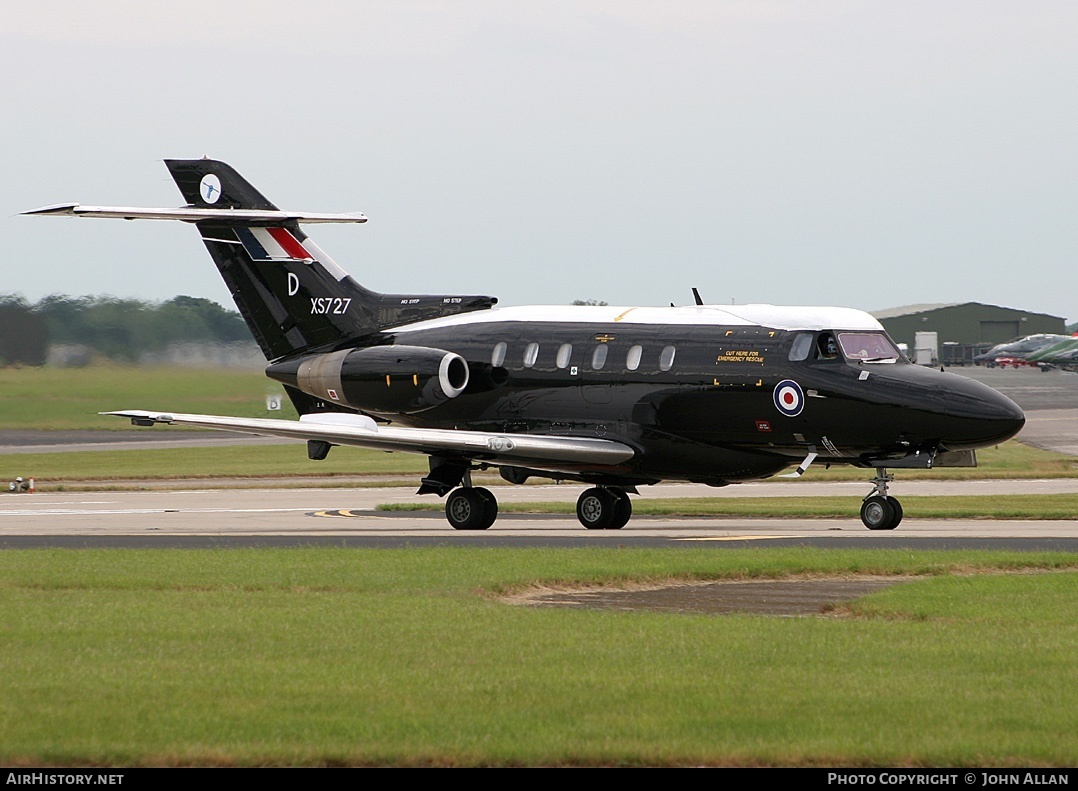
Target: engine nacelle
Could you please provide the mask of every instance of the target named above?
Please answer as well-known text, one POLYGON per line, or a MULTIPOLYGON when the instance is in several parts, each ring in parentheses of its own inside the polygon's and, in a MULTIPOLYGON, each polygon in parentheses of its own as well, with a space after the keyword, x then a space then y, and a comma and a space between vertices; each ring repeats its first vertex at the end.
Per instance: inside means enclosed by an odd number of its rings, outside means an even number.
POLYGON ((271 364, 265 371, 269 377, 326 401, 377 414, 410 414, 427 410, 459 396, 469 384, 469 366, 460 355, 441 349, 400 345, 345 350, 299 358, 291 361, 271 364))

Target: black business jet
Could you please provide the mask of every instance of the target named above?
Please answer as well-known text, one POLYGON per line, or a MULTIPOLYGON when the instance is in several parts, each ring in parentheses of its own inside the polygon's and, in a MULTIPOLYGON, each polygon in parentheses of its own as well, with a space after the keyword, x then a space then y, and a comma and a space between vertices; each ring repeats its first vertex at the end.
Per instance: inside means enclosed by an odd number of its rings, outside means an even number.
POLYGON ((862 500, 861 519, 870 530, 895 529, 902 517, 901 504, 888 493, 889 469, 975 464, 973 450, 1010 439, 1023 427, 1024 415, 1014 402, 975 380, 910 364, 874 318, 859 310, 829 307, 723 306, 620 307, 598 306, 497 308, 494 296, 381 294, 359 285, 300 229, 302 223, 367 221, 362 214, 321 214, 281 211, 226 163, 204 159, 165 161, 187 204, 177 209, 56 205, 25 214, 179 220, 194 223, 268 362, 266 374, 283 385, 301 419, 255 419, 137 410, 110 412, 140 425, 172 424, 304 439, 311 459, 323 460, 335 444, 426 454, 430 464, 418 492, 446 496, 446 519, 456 529, 481 530, 493 525, 499 508, 491 491, 471 484, 471 472, 495 467, 506 481, 519 485, 531 477, 578 481, 589 486, 576 503, 578 519, 588 529, 619 529, 631 518, 630 492, 667 479, 717 486, 770 477, 795 464, 798 477, 814 462, 875 469, 872 491, 862 500))

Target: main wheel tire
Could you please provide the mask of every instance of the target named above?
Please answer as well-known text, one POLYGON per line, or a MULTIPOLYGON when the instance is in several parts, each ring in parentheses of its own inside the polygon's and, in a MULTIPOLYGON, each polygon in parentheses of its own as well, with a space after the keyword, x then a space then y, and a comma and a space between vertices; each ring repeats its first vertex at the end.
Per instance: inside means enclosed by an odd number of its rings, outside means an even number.
POLYGON ((615 522, 617 507, 617 499, 608 490, 597 487, 584 491, 578 499, 576 509, 578 519, 583 526, 588 529, 598 530, 610 528, 615 522))
POLYGON ((901 518, 901 511, 897 512, 893 504, 897 501, 890 497, 878 495, 874 495, 865 499, 862 505, 860 513, 863 524, 870 530, 887 530, 894 529, 901 518))
POLYGON ((498 504, 495 495, 488 489, 481 487, 476 487, 472 490, 478 494, 483 503, 483 520, 479 529, 488 529, 493 525, 498 515, 498 504))
POLYGON ((493 502, 493 495, 487 490, 479 490, 474 488, 464 487, 455 490, 447 497, 445 507, 446 518, 454 529, 463 530, 481 530, 489 528, 497 512, 496 500, 493 506, 493 517, 490 517, 490 507, 487 497, 493 502))
POLYGON ((632 504, 628 494, 624 491, 620 489, 608 489, 607 491, 612 494, 615 500, 614 517, 607 529, 620 529, 626 525, 631 517, 632 513, 632 504))
POLYGON ((894 512, 894 515, 890 527, 887 529, 895 529, 900 523, 903 517, 903 509, 898 499, 893 497, 888 496, 888 500, 889 500, 894 512))

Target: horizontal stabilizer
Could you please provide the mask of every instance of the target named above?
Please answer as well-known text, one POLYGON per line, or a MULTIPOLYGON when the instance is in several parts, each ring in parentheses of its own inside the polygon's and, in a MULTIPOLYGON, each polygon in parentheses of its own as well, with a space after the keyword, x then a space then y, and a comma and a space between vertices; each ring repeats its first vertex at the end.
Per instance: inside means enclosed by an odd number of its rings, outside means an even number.
POLYGON ((27 215, 72 216, 98 218, 176 220, 190 222, 210 220, 224 224, 281 224, 290 222, 305 223, 362 223, 368 220, 362 213, 312 213, 275 210, 184 207, 176 208, 151 208, 129 207, 83 206, 77 203, 68 203, 44 207, 21 213, 27 215))
POLYGON ((494 464, 509 464, 556 471, 599 465, 604 467, 629 461, 636 454, 632 448, 619 442, 595 438, 495 433, 491 432, 378 426, 371 418, 355 415, 307 415, 300 421, 154 412, 140 409, 100 413, 128 418, 136 425, 164 424, 197 427, 305 440, 325 441, 332 444, 368 447, 382 450, 444 455, 448 454, 494 464))

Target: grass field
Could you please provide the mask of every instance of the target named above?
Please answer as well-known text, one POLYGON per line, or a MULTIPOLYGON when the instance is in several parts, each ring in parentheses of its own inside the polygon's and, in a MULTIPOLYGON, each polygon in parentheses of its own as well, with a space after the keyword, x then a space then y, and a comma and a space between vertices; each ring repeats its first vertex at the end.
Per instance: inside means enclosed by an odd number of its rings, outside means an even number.
POLYGON ((72 429, 131 430, 130 422, 113 417, 101 416, 98 412, 122 409, 151 409, 257 417, 296 418, 296 413, 285 397, 281 412, 267 413, 265 399, 267 394, 284 395, 281 386, 267 379, 262 371, 237 371, 229 369, 197 369, 173 367, 148 367, 103 364, 79 368, 0 368, 0 412, 3 429, 68 430, 72 429))
POLYGON ((727 765, 916 766, 1074 766, 1078 752, 1078 556, 1056 554, 801 550, 508 550, 411 548, 407 550, 7 551, 0 553, 0 754, 1 765, 267 765, 628 766, 727 765), (497 595, 530 587, 855 574, 926 575, 858 600, 826 617, 707 616, 509 606, 497 595))

